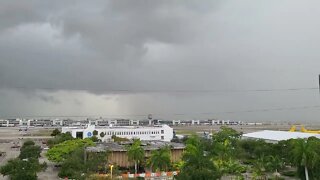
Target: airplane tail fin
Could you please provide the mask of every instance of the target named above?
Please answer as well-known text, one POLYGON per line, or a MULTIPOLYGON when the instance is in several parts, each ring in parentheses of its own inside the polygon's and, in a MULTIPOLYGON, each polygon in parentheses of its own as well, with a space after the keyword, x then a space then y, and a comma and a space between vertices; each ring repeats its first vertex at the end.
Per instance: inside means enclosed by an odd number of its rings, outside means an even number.
POLYGON ((304 126, 301 126, 301 132, 307 132, 307 128, 306 130, 304 126))
POLYGON ((296 126, 294 125, 292 126, 291 127, 289 131, 290 132, 295 132, 296 130, 296 126))

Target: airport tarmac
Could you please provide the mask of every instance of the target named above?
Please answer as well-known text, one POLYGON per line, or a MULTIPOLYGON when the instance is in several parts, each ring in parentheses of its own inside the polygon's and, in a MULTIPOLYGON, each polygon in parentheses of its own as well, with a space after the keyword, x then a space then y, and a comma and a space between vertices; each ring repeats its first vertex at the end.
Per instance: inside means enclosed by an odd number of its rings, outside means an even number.
MULTIPOLYGON (((229 125, 228 127, 232 128, 238 131, 238 132, 247 133, 265 130, 274 130, 285 131, 289 131, 292 125, 287 123, 279 123, 277 124, 273 124, 253 125, 229 125)), ((172 126, 174 130, 177 134, 181 134, 183 135, 188 134, 208 132, 214 132, 212 133, 219 131, 222 125, 175 125, 177 126, 172 126)), ((319 129, 320 131, 320 124, 314 124, 312 125, 306 125, 305 127, 308 129, 319 129)), ((297 126, 297 131, 299 131, 301 127, 297 126)))

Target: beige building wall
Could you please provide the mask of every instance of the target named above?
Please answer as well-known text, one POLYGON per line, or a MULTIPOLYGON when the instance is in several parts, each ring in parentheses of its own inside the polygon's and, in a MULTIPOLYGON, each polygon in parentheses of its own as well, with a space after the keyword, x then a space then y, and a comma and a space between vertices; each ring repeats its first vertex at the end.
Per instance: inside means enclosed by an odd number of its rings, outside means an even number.
MULTIPOLYGON (((135 163, 131 162, 128 160, 127 151, 113 151, 112 153, 111 151, 108 157, 108 163, 120 166, 121 167, 127 167, 135 165, 133 164, 135 163)), ((181 160, 182 156, 184 150, 182 149, 172 149, 171 152, 171 160, 172 162, 176 162, 180 160, 181 160)), ((145 157, 148 158, 151 156, 152 151, 145 151, 145 157)))

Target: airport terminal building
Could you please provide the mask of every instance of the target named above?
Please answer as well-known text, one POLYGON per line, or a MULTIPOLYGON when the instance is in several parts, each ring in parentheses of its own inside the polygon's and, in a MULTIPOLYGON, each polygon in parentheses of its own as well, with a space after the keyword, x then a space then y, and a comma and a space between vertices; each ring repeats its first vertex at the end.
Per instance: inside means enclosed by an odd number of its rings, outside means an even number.
POLYGON ((91 137, 94 135, 94 131, 98 131, 96 136, 103 141, 106 142, 110 141, 112 138, 112 136, 115 136, 123 138, 132 139, 134 138, 137 139, 149 141, 155 140, 162 141, 166 141, 168 142, 172 140, 173 136, 173 129, 167 125, 144 126, 113 126, 111 125, 107 127, 101 127, 93 125, 88 125, 84 127, 62 127, 62 133, 70 132, 73 137, 76 138, 86 138, 91 137))

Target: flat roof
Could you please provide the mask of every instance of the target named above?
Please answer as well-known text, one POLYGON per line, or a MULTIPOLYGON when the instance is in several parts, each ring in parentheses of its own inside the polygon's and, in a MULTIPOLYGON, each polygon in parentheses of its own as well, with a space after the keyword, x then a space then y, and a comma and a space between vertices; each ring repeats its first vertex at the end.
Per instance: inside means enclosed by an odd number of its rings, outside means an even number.
POLYGON ((154 129, 158 128, 162 128, 166 125, 162 125, 146 126, 116 126, 112 125, 114 126, 95 126, 96 129, 150 129, 148 128, 154 129))
POLYGON ((242 136, 246 138, 251 138, 268 140, 275 141, 279 141, 293 139, 304 138, 315 137, 320 138, 320 134, 307 133, 299 132, 280 131, 267 130, 263 130, 265 131, 261 131, 249 133, 243 134, 242 136))
MULTIPOLYGON (((91 125, 96 129, 111 129, 109 130, 113 129, 115 130, 116 129, 126 130, 137 129, 160 129, 166 127, 171 127, 169 126, 164 124, 164 125, 145 126, 113 126, 115 125, 111 126, 99 126, 91 125)), ((87 126, 72 126, 68 127, 63 127, 61 128, 67 129, 71 129, 84 130, 88 128, 87 126)))
MULTIPOLYGON (((127 146, 131 144, 133 142, 123 142, 123 144, 121 144, 117 142, 109 142, 107 143, 98 143, 96 146, 92 147, 88 147, 87 146, 86 151, 91 152, 103 152, 108 150, 109 151, 127 151, 127 146)), ((160 141, 141 141, 141 146, 144 150, 148 151, 161 149, 159 148, 167 146, 170 147, 172 149, 185 149, 185 145, 181 143, 168 142, 160 141)))

